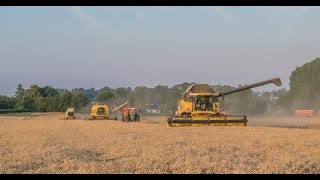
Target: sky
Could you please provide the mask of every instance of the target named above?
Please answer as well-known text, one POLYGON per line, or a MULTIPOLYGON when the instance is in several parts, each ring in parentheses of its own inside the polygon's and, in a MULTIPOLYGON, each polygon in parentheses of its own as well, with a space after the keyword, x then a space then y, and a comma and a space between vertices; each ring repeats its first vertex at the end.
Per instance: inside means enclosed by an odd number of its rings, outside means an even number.
POLYGON ((56 88, 92 88, 99 89, 106 86, 113 88, 142 86, 153 87, 156 83, 170 87, 185 82, 205 83, 212 85, 218 84, 236 86, 240 84, 249 84, 277 77, 283 81, 283 86, 267 85, 253 89, 257 91, 277 90, 283 88, 289 89, 289 76, 296 68, 320 56, 319 46, 320 38, 320 7, 301 6, 275 7, 256 7, 190 6, 159 7, 147 6, 123 7, 119 6, 101 7, 84 6, 48 7, 27 7, 0 7, 0 95, 13 95, 20 82, 25 89, 34 84, 41 86, 51 85, 56 88))

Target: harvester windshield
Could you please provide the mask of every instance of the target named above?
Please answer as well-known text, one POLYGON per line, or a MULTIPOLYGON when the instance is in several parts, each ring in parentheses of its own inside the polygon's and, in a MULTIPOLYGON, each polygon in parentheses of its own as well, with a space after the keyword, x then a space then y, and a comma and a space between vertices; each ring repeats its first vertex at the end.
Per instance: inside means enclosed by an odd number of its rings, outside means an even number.
POLYGON ((105 108, 103 107, 99 107, 98 110, 97 114, 100 115, 104 115, 105 111, 105 108))
POLYGON ((194 99, 195 107, 195 111, 208 111, 212 110, 212 106, 213 98, 212 96, 195 96, 194 99))

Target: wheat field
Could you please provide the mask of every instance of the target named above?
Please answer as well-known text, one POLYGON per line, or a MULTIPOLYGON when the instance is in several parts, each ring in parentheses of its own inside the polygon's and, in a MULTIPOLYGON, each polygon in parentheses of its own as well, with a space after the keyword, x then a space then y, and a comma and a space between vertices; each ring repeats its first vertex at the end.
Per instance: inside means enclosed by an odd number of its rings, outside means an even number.
POLYGON ((106 174, 123 173, 138 174, 181 173, 185 174, 194 173, 203 173, 207 174, 216 173, 254 173, 284 173, 288 174, 295 173, 320 173, 320 119, 302 119, 287 117, 248 117, 249 122, 247 127, 169 127, 166 123, 166 117, 142 117, 141 123, 124 123, 120 121, 104 120, 100 121, 68 120, 61 120, 63 113, 34 113, 0 115, 0 174, 6 174, 61 173, 65 174, 76 173, 101 173, 106 174))

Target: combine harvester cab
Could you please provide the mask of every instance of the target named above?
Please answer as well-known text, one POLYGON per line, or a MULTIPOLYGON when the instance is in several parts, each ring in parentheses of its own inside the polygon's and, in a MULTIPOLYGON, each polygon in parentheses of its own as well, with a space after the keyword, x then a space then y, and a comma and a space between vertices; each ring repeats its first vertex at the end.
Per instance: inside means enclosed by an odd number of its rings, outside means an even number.
POLYGON ((242 91, 256 87, 271 83, 273 83, 278 86, 282 85, 281 80, 277 78, 272 79, 248 85, 241 87, 225 92, 220 93, 212 88, 207 84, 193 84, 188 87, 185 92, 181 94, 181 98, 178 101, 178 106, 174 116, 168 117, 167 121, 168 125, 173 127, 186 126, 246 126, 248 121, 246 115, 227 115, 226 112, 221 109, 221 105, 226 95, 242 91), (219 97, 223 97, 221 101, 219 101, 219 97))
POLYGON ((109 116, 112 115, 110 114, 116 111, 122 107, 129 103, 129 101, 128 101, 123 104, 115 108, 111 111, 108 105, 104 105, 94 104, 91 108, 91 112, 90 116, 85 117, 85 120, 117 120, 117 116, 113 117, 109 116))

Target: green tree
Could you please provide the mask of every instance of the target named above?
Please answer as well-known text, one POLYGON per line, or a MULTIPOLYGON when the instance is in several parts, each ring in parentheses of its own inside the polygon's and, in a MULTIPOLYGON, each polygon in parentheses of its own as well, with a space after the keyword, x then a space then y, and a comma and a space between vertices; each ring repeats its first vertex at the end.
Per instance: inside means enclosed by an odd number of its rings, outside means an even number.
POLYGON ((21 84, 19 84, 17 88, 15 93, 15 97, 19 98, 24 96, 25 92, 25 91, 21 84))
POLYGON ((89 103, 89 99, 83 94, 79 93, 78 94, 74 94, 72 97, 71 106, 76 107, 74 108, 78 109, 82 107, 85 106, 89 103))
POLYGON ((68 107, 72 106, 72 93, 69 91, 68 91, 63 95, 61 97, 60 102, 59 111, 65 111, 68 107))
POLYGON ((40 91, 40 87, 37 85, 31 85, 30 87, 26 92, 26 94, 30 95, 32 98, 40 97, 41 93, 40 91))
POLYGON ((97 101, 103 102, 107 102, 112 100, 115 96, 112 92, 106 91, 102 91, 104 92, 100 92, 97 97, 97 101))
POLYGON ((15 95, 16 101, 15 108, 19 109, 23 109, 24 105, 23 104, 23 98, 25 94, 25 89, 21 86, 23 85, 19 84, 16 90, 15 95))
POLYGON ((37 112, 48 112, 47 110, 47 106, 48 104, 47 99, 42 97, 37 97, 39 98, 33 98, 34 102, 34 110, 37 112))
POLYGON ((93 87, 89 89, 86 89, 84 92, 84 94, 88 97, 89 101, 94 101, 98 93, 97 89, 96 91, 93 87))
POLYGON ((14 100, 13 102, 12 98, 5 96, 0 95, 0 109, 10 109, 14 108, 14 100))
POLYGON ((44 86, 46 87, 41 87, 39 88, 39 92, 41 97, 48 97, 59 96, 59 95, 58 91, 51 86, 44 86))
POLYGON ((318 110, 320 109, 319 104, 320 93, 319 89, 320 85, 320 75, 319 71, 320 67, 320 58, 313 59, 313 61, 306 63, 300 67, 298 67, 291 73, 290 80, 290 89, 286 95, 279 99, 279 104, 284 108, 289 111, 293 111, 295 109, 309 109, 318 110))
POLYGON ((35 101, 33 97, 29 95, 25 95, 24 97, 23 95, 22 102, 22 109, 26 109, 35 110, 35 101))
POLYGON ((46 106, 46 112, 56 112, 63 111, 66 109, 62 109, 61 105, 60 96, 55 96, 51 97, 48 97, 46 103, 47 101, 46 106))

